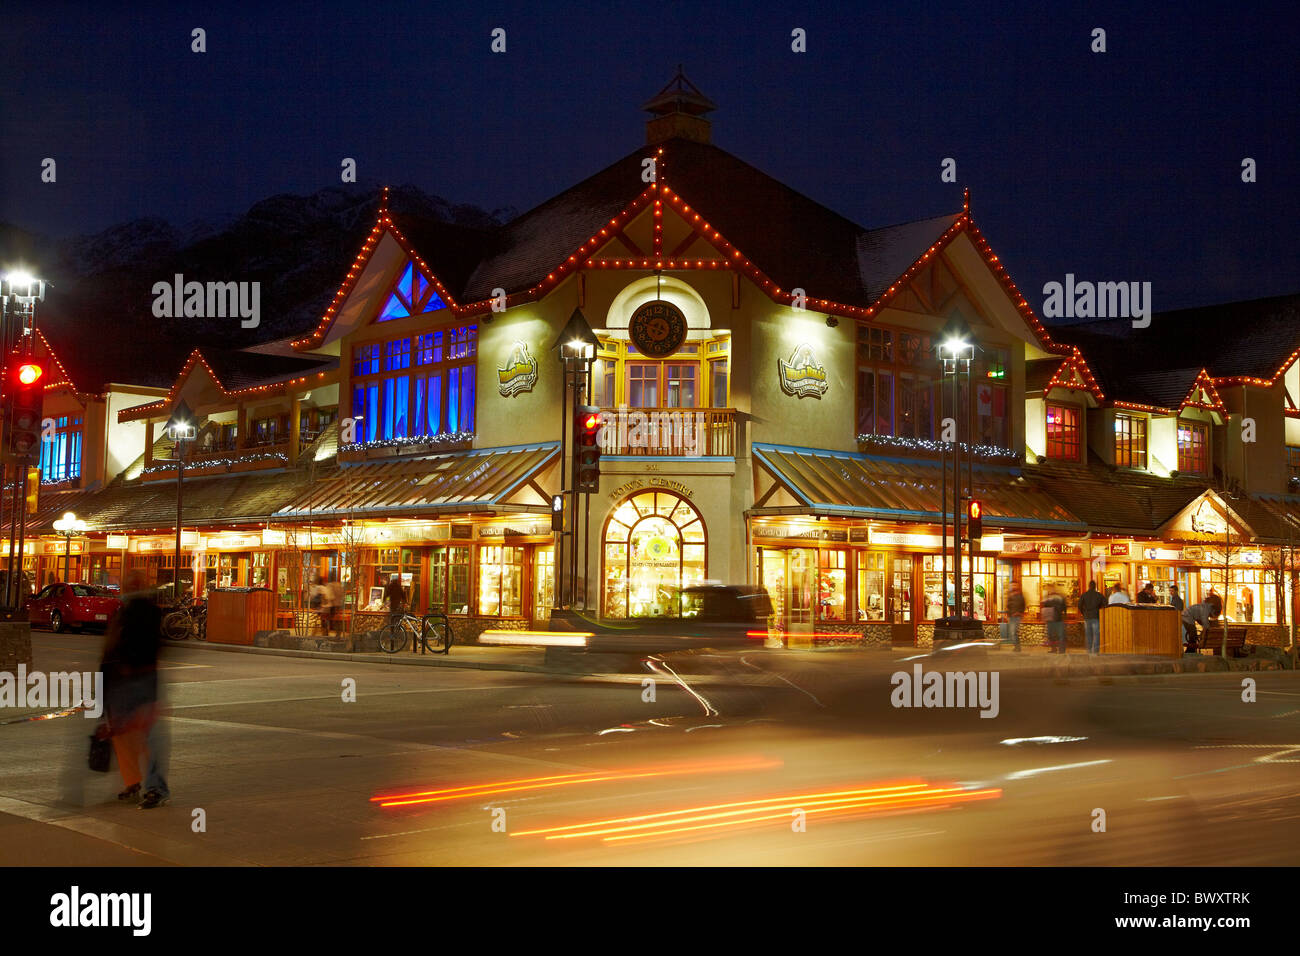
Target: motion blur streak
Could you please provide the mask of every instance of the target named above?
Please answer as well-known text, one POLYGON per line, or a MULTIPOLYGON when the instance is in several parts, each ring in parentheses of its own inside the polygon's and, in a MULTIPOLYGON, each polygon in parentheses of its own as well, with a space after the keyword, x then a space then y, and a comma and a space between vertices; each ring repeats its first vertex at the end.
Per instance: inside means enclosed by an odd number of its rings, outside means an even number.
MULTIPOLYGON (((946 806, 974 800, 999 798, 1001 790, 964 791, 943 789, 928 793, 901 796, 897 798, 877 802, 857 801, 853 802, 835 801, 835 805, 803 811, 808 815, 827 813, 842 813, 847 815, 854 811, 880 812, 884 811, 921 809, 927 806, 946 806)), ((739 826, 774 820, 790 821, 794 809, 804 810, 802 806, 781 808, 782 812, 747 817, 743 819, 670 828, 663 828, 641 833, 602 837, 605 843, 665 836, 687 832, 739 826)))
POLYGON ((561 786, 651 777, 709 773, 721 773, 774 768, 783 765, 780 760, 756 757, 748 757, 709 763, 680 764, 622 770, 598 771, 502 781, 460 787, 372 797, 370 802, 377 802, 383 807, 428 803, 470 798, 503 793, 545 789, 561 786))
POLYGON ((477 637, 480 644, 585 647, 588 639, 594 635, 588 632, 521 631, 486 630, 477 637))
POLYGON ((542 835, 549 840, 601 836, 608 840, 625 838, 608 836, 646 830, 633 836, 643 836, 750 823, 789 816, 792 811, 823 812, 868 809, 887 809, 908 808, 934 803, 946 803, 1000 796, 1001 790, 970 791, 956 786, 936 787, 917 781, 904 781, 880 787, 799 794, 720 804, 516 832, 515 836, 542 835), (707 824, 701 821, 722 821, 707 824))

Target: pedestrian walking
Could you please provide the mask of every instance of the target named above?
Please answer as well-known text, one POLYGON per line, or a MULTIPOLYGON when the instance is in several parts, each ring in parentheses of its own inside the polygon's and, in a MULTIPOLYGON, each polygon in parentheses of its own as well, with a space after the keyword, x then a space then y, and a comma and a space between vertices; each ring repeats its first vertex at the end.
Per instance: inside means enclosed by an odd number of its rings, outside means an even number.
POLYGON ((1085 638, 1087 653, 1092 654, 1098 654, 1100 650, 1100 610, 1106 603, 1106 599, 1098 589, 1095 581, 1090 581, 1088 590, 1080 597, 1078 606, 1084 622, 1085 638))
POLYGON ((319 572, 315 575, 309 596, 309 609, 316 612, 322 634, 328 634, 331 615, 329 604, 329 592, 323 575, 319 572))
POLYGON ((1052 590, 1042 602, 1041 611, 1042 617, 1047 626, 1047 637, 1053 653, 1066 653, 1065 611, 1066 603, 1059 591, 1052 590))
POLYGON ((1012 582, 1007 604, 1009 642, 1014 651, 1020 651, 1019 628, 1026 609, 1026 601, 1019 582, 1012 582))
POLYGON ((1242 601, 1240 602, 1242 610, 1242 617, 1245 622, 1253 622, 1254 608, 1254 597, 1252 589, 1248 587, 1242 587, 1242 601))
POLYGON ((162 613, 140 570, 127 572, 123 587, 123 603, 108 626, 101 668, 109 732, 124 784, 117 798, 124 801, 140 798, 139 806, 145 810, 165 803, 171 794, 165 778, 167 754, 163 734, 157 729, 159 702, 158 657, 162 642, 162 613))
POLYGON ((336 633, 341 636, 343 628, 342 617, 344 598, 343 588, 337 577, 336 573, 331 572, 329 580, 326 586, 330 611, 330 625, 329 630, 331 635, 336 633))
POLYGON ((395 573, 391 576, 384 593, 385 602, 388 606, 390 623, 395 624, 399 622, 405 610, 406 594, 399 575, 395 573))

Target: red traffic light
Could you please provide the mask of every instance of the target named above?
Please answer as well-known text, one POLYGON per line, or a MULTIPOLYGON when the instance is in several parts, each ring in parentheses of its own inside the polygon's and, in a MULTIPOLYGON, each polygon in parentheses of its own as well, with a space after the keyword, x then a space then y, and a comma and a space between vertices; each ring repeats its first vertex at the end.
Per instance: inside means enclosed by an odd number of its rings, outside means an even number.
POLYGON ((581 421, 581 427, 586 432, 593 432, 599 427, 600 419, 599 414, 586 414, 581 421))
POLYGON ((43 375, 43 369, 40 365, 28 362, 21 365, 18 369, 16 375, 18 382, 23 385, 28 386, 32 385, 38 381, 43 375))

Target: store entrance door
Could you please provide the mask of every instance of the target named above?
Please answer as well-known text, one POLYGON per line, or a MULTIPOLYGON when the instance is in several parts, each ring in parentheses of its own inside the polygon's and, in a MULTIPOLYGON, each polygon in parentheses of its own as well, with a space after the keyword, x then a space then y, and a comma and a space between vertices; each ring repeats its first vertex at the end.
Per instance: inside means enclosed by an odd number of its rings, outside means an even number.
POLYGON ((892 560, 890 578, 889 603, 889 617, 892 628, 892 644, 896 646, 915 646, 915 631, 912 596, 913 588, 913 562, 911 556, 895 556, 892 560))
POLYGON ((816 586, 817 552, 808 548, 793 548, 785 551, 786 561, 786 631, 801 644, 810 642, 813 629, 814 607, 817 595, 816 586))

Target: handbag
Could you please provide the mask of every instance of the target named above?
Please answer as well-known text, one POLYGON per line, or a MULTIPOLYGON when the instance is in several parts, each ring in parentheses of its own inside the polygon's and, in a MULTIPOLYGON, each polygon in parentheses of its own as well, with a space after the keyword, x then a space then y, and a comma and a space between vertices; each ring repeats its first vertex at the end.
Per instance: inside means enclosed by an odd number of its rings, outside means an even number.
POLYGON ((88 757, 88 766, 91 771, 102 773, 109 772, 112 752, 112 746, 107 731, 107 724, 100 724, 95 733, 90 736, 90 745, 88 757))

